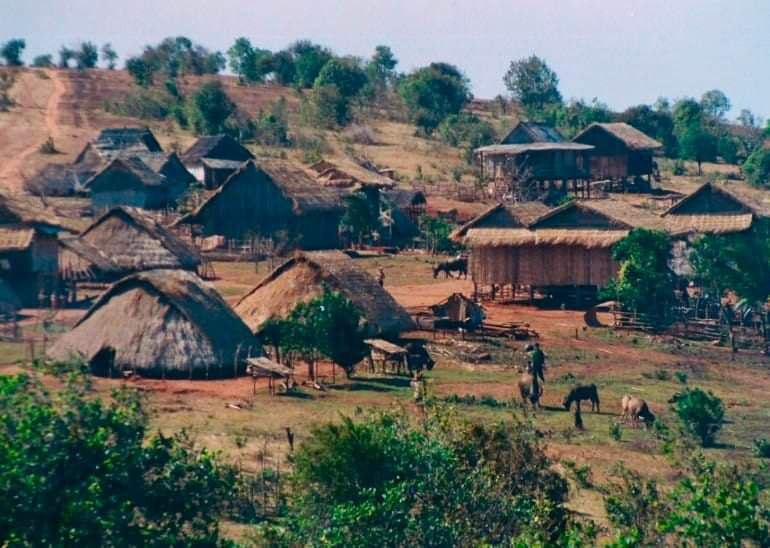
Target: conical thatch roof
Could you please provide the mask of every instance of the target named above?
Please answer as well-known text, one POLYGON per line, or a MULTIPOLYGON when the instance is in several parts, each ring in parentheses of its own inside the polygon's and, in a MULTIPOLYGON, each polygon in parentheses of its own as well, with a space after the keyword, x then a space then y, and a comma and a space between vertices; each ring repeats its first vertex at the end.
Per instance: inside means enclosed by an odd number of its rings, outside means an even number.
POLYGON ((119 267, 127 272, 156 269, 176 269, 195 270, 201 261, 198 251, 179 238, 148 215, 137 209, 125 207, 117 207, 100 216, 79 238, 105 254, 119 267))
POLYGON ((91 364, 96 373, 108 374, 112 362, 113 372, 134 371, 142 375, 186 378, 191 376, 198 378, 231 376, 243 373, 245 358, 260 354, 260 346, 247 327, 228 306, 215 290, 207 286, 195 275, 185 271, 154 270, 133 275, 119 281, 103 294, 71 331, 62 336, 48 352, 49 358, 63 360, 80 355, 91 364))
POLYGON ((354 261, 340 251, 299 253, 277 268, 236 304, 235 310, 252 330, 258 332, 270 318, 286 318, 298 303, 307 302, 320 295, 327 289, 338 292, 354 303, 360 311, 366 323, 367 336, 395 335, 415 327, 410 316, 376 280, 366 272, 355 266, 354 261))

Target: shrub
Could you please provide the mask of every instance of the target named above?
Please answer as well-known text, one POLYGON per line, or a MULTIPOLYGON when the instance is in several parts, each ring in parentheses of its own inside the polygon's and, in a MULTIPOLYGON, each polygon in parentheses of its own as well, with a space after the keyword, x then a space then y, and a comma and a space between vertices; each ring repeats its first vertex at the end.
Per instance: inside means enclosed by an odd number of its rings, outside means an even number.
POLYGON ((22 53, 26 46, 26 41, 23 39, 11 39, 0 46, 0 56, 4 59, 6 66, 23 66, 23 62, 21 58, 22 53))
POLYGON ((716 435, 724 423, 724 407, 722 401, 716 396, 710 392, 705 392, 699 388, 689 389, 675 394, 672 399, 674 410, 686 432, 698 438, 704 447, 713 444, 716 435))
POLYGON ((59 152, 56 148, 52 137, 50 135, 39 147, 39 152, 43 154, 55 154, 59 152))
POLYGON ((236 107, 225 91, 220 81, 214 80, 204 84, 188 98, 187 107, 187 117, 190 124, 198 135, 210 135, 224 132, 228 118, 236 111, 236 107))
POLYGON ((570 460, 563 460, 562 463, 566 470, 570 472, 572 478, 579 487, 587 489, 593 486, 592 478, 592 474, 590 466, 586 465, 581 466, 570 460))
POLYGON ((766 438, 756 438, 753 442, 753 450, 755 455, 759 458, 770 458, 770 441, 766 438))
POLYGON ((163 92, 152 90, 141 89, 127 94, 119 99, 107 100, 104 105, 106 111, 114 114, 150 120, 164 120, 171 114, 175 106, 176 101, 169 95, 163 92))
POLYGON ((0 376, 0 534, 4 542, 12 545, 153 546, 217 544, 218 522, 233 484, 234 472, 221 464, 210 452, 197 448, 183 433, 169 437, 158 434, 147 437, 147 416, 136 391, 125 389, 117 390, 107 402, 89 394, 89 378, 79 372, 80 364, 64 366, 64 371, 76 371, 61 377, 64 387, 49 390, 33 375, 0 376))
POLYGON ((375 132, 371 127, 367 125, 353 124, 343 132, 343 138, 351 143, 363 145, 373 145, 377 144, 377 140, 375 132))
POLYGON ((673 175, 678 176, 683 176, 687 174, 685 163, 681 159, 676 159, 673 164, 672 171, 673 175))
POLYGON ((468 80, 456 67, 445 63, 433 63, 428 66, 417 70, 402 79, 398 87, 398 92, 405 106, 410 119, 421 131, 428 135, 432 133, 447 116, 458 113, 471 97, 468 80))
POLYGON ((53 56, 50 54, 43 54, 37 56, 33 58, 32 66, 36 68, 52 68, 54 65, 53 60, 53 56))
POLYGON ((747 181, 754 186, 763 186, 770 183, 770 149, 763 147, 759 147, 752 152, 746 160, 742 167, 743 172, 747 181))
POLYGON ((674 376, 677 381, 682 384, 687 384, 688 380, 688 376, 686 372, 678 371, 674 373, 674 376))
POLYGON ((449 238, 452 231, 452 226, 446 221, 440 218, 424 215, 419 218, 419 225, 429 251, 433 254, 455 252, 458 248, 457 244, 449 238))
POLYGON ((295 469, 292 479, 293 486, 284 536, 276 545, 434 546, 511 545, 514 539, 539 535, 547 545, 571 531, 569 515, 563 505, 567 496, 567 483, 553 471, 530 424, 518 422, 488 426, 432 412, 419 427, 413 426, 404 415, 382 414, 357 421, 345 418, 340 423, 317 426, 295 454, 295 469))
POLYGON ((615 422, 610 424, 609 431, 610 437, 617 442, 621 441, 622 437, 622 428, 619 423, 615 422))
POLYGON ((632 546, 655 545, 662 540, 657 527, 659 522, 666 513, 666 503, 659 494, 656 483, 651 480, 645 480, 638 474, 619 464, 614 473, 614 479, 606 485, 606 495, 604 501, 605 510, 609 521, 616 529, 616 546, 632 546))

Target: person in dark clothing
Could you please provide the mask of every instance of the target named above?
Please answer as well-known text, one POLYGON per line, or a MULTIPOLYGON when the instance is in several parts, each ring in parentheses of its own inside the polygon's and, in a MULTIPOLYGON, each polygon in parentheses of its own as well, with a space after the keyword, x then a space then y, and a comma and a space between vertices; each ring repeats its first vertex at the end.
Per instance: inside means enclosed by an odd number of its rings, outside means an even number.
POLYGON ((533 349, 529 353, 529 358, 531 373, 535 375, 545 382, 544 375, 545 359, 545 355, 541 349, 539 343, 535 343, 533 349))

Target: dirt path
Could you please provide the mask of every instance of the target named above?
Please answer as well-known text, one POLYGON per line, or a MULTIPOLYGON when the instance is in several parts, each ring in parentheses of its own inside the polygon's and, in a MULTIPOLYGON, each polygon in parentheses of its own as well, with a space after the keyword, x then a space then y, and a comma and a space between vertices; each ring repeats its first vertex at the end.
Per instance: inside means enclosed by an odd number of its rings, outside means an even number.
POLYGON ((38 153, 39 147, 49 135, 56 141, 61 135, 59 124, 59 104, 66 91, 66 86, 54 70, 46 70, 47 79, 30 72, 20 73, 14 90, 16 106, 12 108, 3 129, 6 136, 2 141, 8 145, 8 161, 0 167, 0 181, 3 187, 15 192, 22 192, 24 177, 32 174, 27 167, 29 158, 38 153), (35 123, 41 118, 40 123, 35 123), (47 97, 43 96, 47 91, 47 97))

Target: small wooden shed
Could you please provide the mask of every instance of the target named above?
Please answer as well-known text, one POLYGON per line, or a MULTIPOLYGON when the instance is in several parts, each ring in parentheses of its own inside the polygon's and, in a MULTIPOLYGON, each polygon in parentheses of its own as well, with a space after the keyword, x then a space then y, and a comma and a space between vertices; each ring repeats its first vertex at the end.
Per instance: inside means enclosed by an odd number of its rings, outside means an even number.
POLYGON ((178 220, 177 224, 189 224, 198 227, 198 231, 202 236, 221 235, 229 239, 244 240, 252 236, 273 237, 280 232, 287 234, 290 242, 301 249, 328 249, 339 247, 338 227, 344 208, 340 195, 319 185, 302 170, 284 161, 273 160, 245 163, 234 173, 194 211, 178 220))
POLYGON ((174 184, 164 175, 155 171, 138 157, 134 156, 127 157, 121 156, 115 158, 85 183, 84 187, 90 196, 94 210, 100 212, 113 207, 124 206, 154 210, 173 207, 186 188, 182 185, 174 184))
POLYGON ((649 180, 653 172, 653 153, 663 145, 627 123, 593 123, 574 137, 573 142, 593 146, 590 162, 590 175, 592 180, 616 180, 647 175, 649 180))
POLYGON ((253 154, 237 141, 229 136, 221 134, 201 137, 182 155, 182 160, 187 168, 195 177, 199 181, 204 183, 208 189, 213 189, 223 183, 226 178, 240 167, 244 162, 255 159, 253 154))

